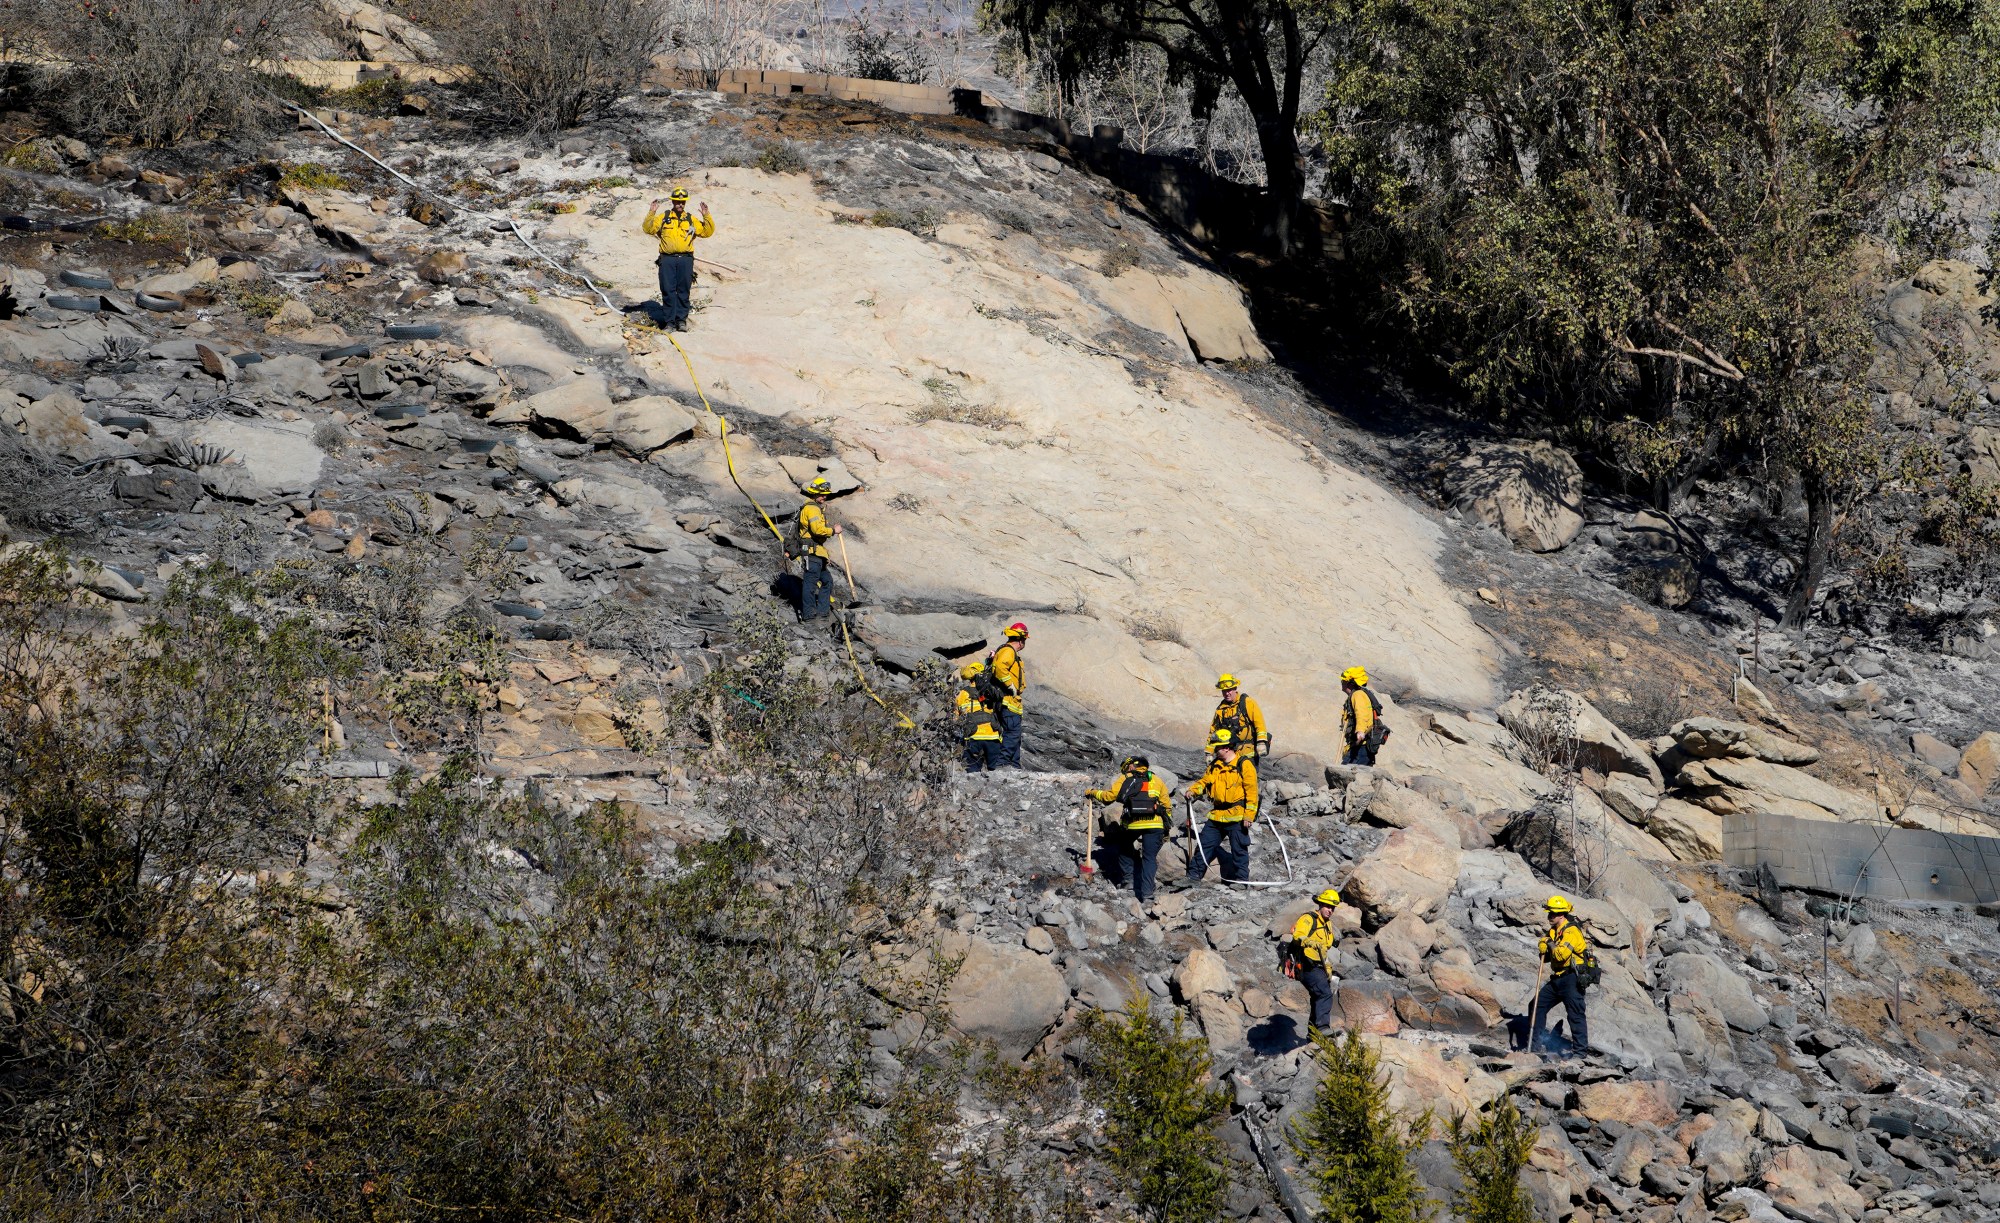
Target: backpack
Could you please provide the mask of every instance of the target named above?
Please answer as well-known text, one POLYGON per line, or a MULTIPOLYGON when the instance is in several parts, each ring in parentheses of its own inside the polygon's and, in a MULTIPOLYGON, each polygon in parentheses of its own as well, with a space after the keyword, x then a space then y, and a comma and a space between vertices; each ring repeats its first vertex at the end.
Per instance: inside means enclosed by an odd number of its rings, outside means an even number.
POLYGON ((1005 685, 995 676, 993 667, 994 655, 989 655, 986 660, 986 666, 977 679, 977 696, 991 710, 997 714, 1003 707, 1002 702, 1009 694, 1005 685))
POLYGON ((1391 733, 1383 720, 1382 708, 1379 702, 1367 687, 1358 687, 1357 691, 1366 697, 1372 710, 1374 719, 1364 741, 1365 745, 1372 750, 1379 750, 1385 744, 1391 733))
POLYGON ((1157 798, 1148 787, 1151 777, 1150 771, 1143 775, 1129 774, 1123 783, 1116 799, 1123 807, 1125 822, 1130 823, 1136 818, 1144 818, 1159 815, 1162 809, 1157 798))
POLYGON ((1575 965, 1571 971, 1575 973, 1579 987, 1585 991, 1600 985, 1602 978, 1601 966, 1597 957, 1586 941, 1586 948, 1577 958, 1575 965))
MULTIPOLYGON (((1296 938, 1288 936, 1279 943, 1280 969, 1287 978, 1296 979, 1300 972, 1307 970, 1312 962, 1304 955, 1304 944, 1296 938)), ((1316 926, 1320 924, 1317 915, 1313 914, 1316 926)))

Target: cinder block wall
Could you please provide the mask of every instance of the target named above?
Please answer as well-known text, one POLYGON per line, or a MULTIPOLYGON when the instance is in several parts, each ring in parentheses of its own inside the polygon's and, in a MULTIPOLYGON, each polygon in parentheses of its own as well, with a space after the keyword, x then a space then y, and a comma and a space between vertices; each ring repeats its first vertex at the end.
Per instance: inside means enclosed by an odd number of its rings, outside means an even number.
POLYGON ((1724 817, 1724 859, 1739 868, 1768 865, 1780 885, 1875 899, 1975 903, 2000 899, 2000 839, 1909 829, 1884 823, 1849 823, 1804 820, 1768 814, 1741 814, 1724 817))

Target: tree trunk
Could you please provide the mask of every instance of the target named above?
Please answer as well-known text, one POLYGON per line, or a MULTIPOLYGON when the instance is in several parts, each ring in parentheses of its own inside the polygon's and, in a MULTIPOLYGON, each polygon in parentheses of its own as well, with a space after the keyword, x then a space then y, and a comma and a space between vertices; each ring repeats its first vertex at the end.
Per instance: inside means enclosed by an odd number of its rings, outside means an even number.
POLYGON ((1831 492, 1808 480, 1805 491, 1808 515, 1806 538, 1797 585, 1789 598, 1779 627, 1788 629, 1800 627, 1810 618, 1813 601, 1827 573, 1832 549, 1832 532, 1835 513, 1834 497, 1831 492))
POLYGON ((1304 169, 1292 118, 1279 113, 1257 113, 1256 118, 1261 152, 1265 161, 1268 202, 1272 215, 1273 233, 1281 256, 1292 254, 1294 224, 1304 189, 1304 169))

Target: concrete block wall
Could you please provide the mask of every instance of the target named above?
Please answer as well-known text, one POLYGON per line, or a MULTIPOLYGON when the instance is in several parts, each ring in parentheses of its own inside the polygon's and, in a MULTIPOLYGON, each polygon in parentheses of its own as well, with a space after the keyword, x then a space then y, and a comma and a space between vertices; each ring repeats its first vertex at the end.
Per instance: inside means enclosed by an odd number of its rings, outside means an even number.
POLYGON ((1834 894, 1888 900, 1978 903, 2000 899, 2000 839, 1905 828, 1885 823, 1810 821, 1768 814, 1738 814, 1724 817, 1724 860, 1735 866, 1750 868, 1767 864, 1780 885, 1834 894))

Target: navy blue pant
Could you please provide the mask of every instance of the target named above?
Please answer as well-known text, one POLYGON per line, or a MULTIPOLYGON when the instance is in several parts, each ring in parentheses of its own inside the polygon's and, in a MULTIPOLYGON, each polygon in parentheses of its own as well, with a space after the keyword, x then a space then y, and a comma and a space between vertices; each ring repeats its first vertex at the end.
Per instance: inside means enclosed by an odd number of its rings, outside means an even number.
POLYGON ((963 766, 967 772, 992 771, 999 769, 1001 741, 994 739, 969 739, 963 740, 963 766))
POLYGON ((1355 765, 1372 767, 1375 763, 1376 750, 1364 741, 1346 749, 1342 763, 1355 765))
POLYGON ((1165 829, 1140 831, 1122 830, 1118 832, 1118 857, 1122 880, 1130 884, 1137 899, 1142 903, 1151 901, 1155 894, 1157 871, 1157 855, 1165 839, 1165 829))
POLYGON ((1309 1024, 1312 1029, 1321 1033, 1330 1032, 1334 992, 1331 977, 1323 963, 1310 963, 1299 971, 1296 978, 1306 989, 1310 998, 1310 1011, 1309 1024))
POLYGON ((1023 715, 1003 708, 996 712, 1001 734, 1000 765, 1019 768, 1022 743, 1022 731, 1023 715))
POLYGON ((808 555, 803 558, 800 619, 808 621, 830 615, 833 583, 830 575, 828 557, 808 555))
POLYGON ((657 263, 662 309, 662 324, 669 326, 685 324, 690 312, 690 294, 693 281, 694 258, 691 254, 663 254, 658 257, 657 263))
POLYGON ((1536 1026, 1538 1030, 1531 1038, 1531 1048, 1544 1049, 1553 1046, 1553 1038, 1543 1035, 1551 1026, 1551 1009, 1559 1003, 1565 1010, 1570 1044, 1579 1052, 1587 1051, 1589 1045, 1585 995, 1574 971, 1554 975, 1546 981, 1538 997, 1536 1026))
POLYGON ((1197 883, 1205 876, 1207 863, 1219 863, 1221 879, 1249 881, 1249 825, 1246 821, 1218 822, 1211 819, 1204 823, 1200 831, 1200 854, 1190 868, 1189 879, 1197 883))

